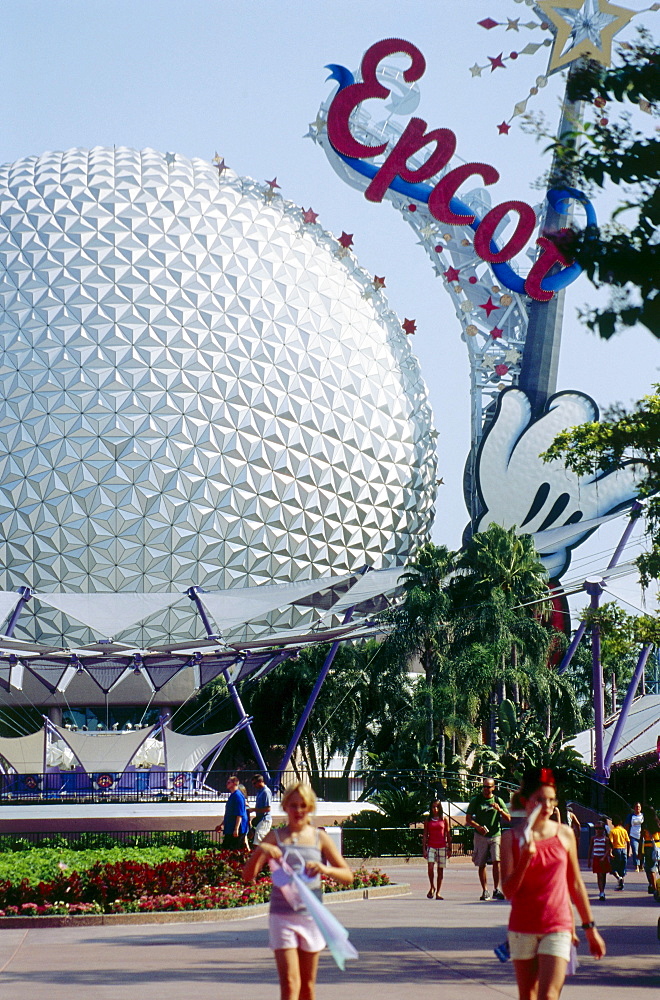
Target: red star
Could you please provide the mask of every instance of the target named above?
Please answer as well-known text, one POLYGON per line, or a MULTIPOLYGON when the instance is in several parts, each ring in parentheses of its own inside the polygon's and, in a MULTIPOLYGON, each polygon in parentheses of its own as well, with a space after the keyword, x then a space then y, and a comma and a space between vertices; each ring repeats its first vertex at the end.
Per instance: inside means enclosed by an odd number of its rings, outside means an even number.
POLYGON ((499 25, 499 22, 494 21, 492 18, 487 18, 477 23, 483 27, 487 30, 489 30, 499 25))
POLYGON ((304 223, 312 224, 316 223, 318 217, 317 213, 313 212, 311 207, 307 210, 303 210, 303 219, 304 223))
POLYGON ((385 287, 385 277, 374 276, 373 285, 376 290, 379 290, 385 287))
POLYGON ((340 245, 348 249, 353 245, 353 234, 348 234, 342 230, 342 234, 338 241, 340 245))
POLYGON ((453 267, 451 267, 443 273, 449 283, 458 282, 460 270, 453 267))
POLYGON ((495 371, 498 376, 503 376, 507 374, 509 370, 507 365, 500 364, 495 366, 495 371))
POLYGON ((500 307, 493 304, 491 296, 489 296, 487 303, 479 304, 479 308, 483 308, 486 312, 487 316, 490 317, 490 313, 495 310, 499 309, 500 307))
POLYGON ((511 126, 505 121, 504 121, 497 126, 499 134, 508 134, 510 130, 511 126))
POLYGON ((271 189, 272 190, 282 187, 277 183, 277 178, 275 177, 274 179, 266 181, 266 182, 271 189))
MULTIPOLYGON (((502 337, 504 330, 496 327, 491 329, 490 334, 493 339, 498 339, 502 337)), ((494 307, 497 308, 499 307, 494 307)))
POLYGON ((407 335, 415 334, 416 330, 416 325, 415 321, 406 318, 402 324, 402 327, 407 335))
POLYGON ((503 53, 501 53, 496 57, 488 57, 491 64, 491 73, 497 68, 506 68, 502 60, 503 53))

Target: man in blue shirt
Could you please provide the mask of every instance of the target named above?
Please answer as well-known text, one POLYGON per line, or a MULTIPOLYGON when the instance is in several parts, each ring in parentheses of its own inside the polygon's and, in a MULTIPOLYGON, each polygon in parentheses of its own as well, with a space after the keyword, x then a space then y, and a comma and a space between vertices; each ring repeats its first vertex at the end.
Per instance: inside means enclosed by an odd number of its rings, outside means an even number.
MULTIPOLYGON (((223 835, 222 848, 228 850, 247 850, 246 836, 249 827, 246 800, 239 787, 239 778, 235 775, 230 775, 227 780, 226 787, 229 793, 222 824, 223 835)), ((216 827, 218 831, 220 826, 216 827)))
POLYGON ((252 783, 256 793, 255 808, 250 810, 256 814, 253 821, 254 833, 253 846, 257 847, 261 842, 270 830, 272 825, 272 816, 271 812, 272 796, 271 791, 265 783, 263 774, 257 774, 252 778, 252 783))

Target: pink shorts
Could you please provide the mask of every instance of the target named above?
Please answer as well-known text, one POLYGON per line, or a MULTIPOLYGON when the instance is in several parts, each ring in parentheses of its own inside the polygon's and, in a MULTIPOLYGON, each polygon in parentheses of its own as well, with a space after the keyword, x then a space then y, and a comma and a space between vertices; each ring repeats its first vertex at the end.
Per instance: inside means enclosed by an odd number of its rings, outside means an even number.
POLYGON ((311 916, 307 912, 299 913, 292 910, 290 913, 270 913, 269 918, 269 946, 272 951, 292 948, 311 953, 319 952, 325 948, 325 940, 311 916))

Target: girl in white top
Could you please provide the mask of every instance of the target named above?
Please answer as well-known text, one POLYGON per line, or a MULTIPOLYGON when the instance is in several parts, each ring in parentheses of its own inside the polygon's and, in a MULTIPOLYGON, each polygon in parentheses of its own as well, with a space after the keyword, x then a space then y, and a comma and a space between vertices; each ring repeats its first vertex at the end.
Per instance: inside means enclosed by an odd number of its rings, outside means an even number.
MULTIPOLYGON (((342 856, 326 833, 310 824, 310 815, 315 808, 316 798, 312 788, 300 782, 287 789, 280 803, 288 818, 287 827, 270 832, 252 853, 244 869, 243 876, 245 881, 252 881, 270 859, 279 860, 283 858, 296 870, 303 868, 307 876, 318 876, 318 892, 320 892, 322 875, 348 886, 353 882, 353 874, 342 856)), ((280 1000, 314 1000, 319 954, 326 944, 307 909, 294 911, 288 904, 281 891, 274 886, 271 895, 269 926, 270 947, 274 951, 280 984, 280 1000)))

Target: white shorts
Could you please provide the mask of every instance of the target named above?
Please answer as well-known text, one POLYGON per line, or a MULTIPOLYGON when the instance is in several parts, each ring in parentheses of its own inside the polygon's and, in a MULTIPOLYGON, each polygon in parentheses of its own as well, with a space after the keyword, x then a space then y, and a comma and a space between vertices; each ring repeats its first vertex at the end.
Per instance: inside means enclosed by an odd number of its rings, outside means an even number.
POLYGON ((269 832, 272 826, 272 818, 270 814, 266 814, 261 820, 254 829, 253 846, 258 846, 269 832))
POLYGON ((269 946, 271 950, 290 949, 298 949, 305 952, 315 953, 324 949, 326 945, 325 940, 311 916, 306 912, 301 913, 293 911, 289 913, 270 913, 269 918, 269 946))
POLYGON ((437 863, 438 867, 446 868, 447 862, 447 848, 437 848, 429 847, 427 850, 427 859, 429 864, 437 863))
POLYGON ((511 959, 522 961, 530 960, 539 955, 548 955, 563 958, 568 962, 570 958, 572 935, 570 931, 560 931, 542 935, 528 933, 508 931, 508 939, 511 959))

